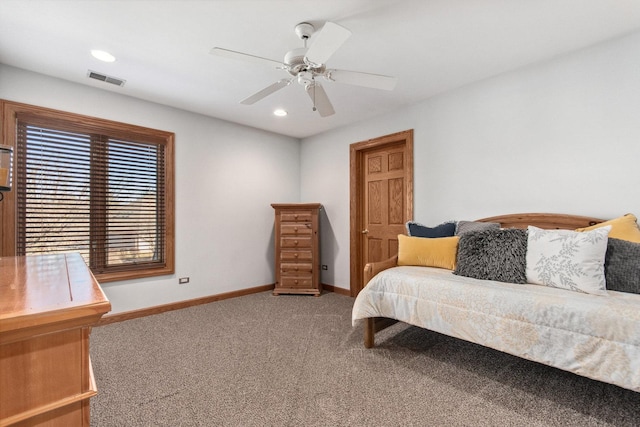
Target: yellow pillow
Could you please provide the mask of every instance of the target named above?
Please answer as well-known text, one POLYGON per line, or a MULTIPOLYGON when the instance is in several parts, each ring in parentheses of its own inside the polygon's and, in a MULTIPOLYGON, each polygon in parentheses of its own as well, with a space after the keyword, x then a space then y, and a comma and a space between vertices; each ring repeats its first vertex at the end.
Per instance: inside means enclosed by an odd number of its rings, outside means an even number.
POLYGON ((640 243, 640 229, 637 223, 637 218, 632 214, 626 214, 624 216, 597 224, 592 226, 575 229, 580 232, 587 231, 606 226, 611 224, 612 228, 608 236, 610 238, 614 238, 637 243, 640 243))
POLYGON ((412 237, 402 235, 398 235, 398 258, 397 265, 426 266, 454 270, 456 266, 456 258, 459 236, 436 238, 412 237))

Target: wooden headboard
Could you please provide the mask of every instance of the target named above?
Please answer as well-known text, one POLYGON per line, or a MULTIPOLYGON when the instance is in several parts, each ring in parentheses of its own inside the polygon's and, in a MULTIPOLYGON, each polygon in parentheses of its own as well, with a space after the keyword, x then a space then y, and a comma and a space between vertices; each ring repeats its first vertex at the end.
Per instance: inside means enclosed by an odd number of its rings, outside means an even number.
POLYGON ((495 222, 500 223, 503 228, 526 228, 530 225, 545 229, 573 229, 586 227, 606 221, 602 219, 582 216, 564 214, 544 213, 522 213, 520 214, 509 214, 479 219, 476 221, 485 222, 495 222))

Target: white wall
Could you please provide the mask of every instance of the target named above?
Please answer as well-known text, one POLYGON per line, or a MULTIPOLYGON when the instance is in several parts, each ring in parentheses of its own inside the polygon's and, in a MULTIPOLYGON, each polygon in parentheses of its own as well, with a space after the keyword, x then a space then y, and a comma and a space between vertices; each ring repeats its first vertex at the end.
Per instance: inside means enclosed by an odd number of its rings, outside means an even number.
POLYGON ((103 283, 103 288, 111 302, 115 313, 274 283, 273 221, 274 213, 269 204, 299 201, 299 140, 258 130, 156 104, 10 67, 0 65, 0 98, 174 132, 175 136, 176 230, 176 275, 121 282, 103 283), (178 285, 177 277, 190 276, 190 284, 178 285))
POLYGON ((349 289, 349 144, 408 129, 414 129, 414 219, 425 224, 435 224, 448 219, 473 219, 506 213, 529 212, 553 212, 612 218, 630 212, 640 215, 640 199, 637 195, 640 174, 640 32, 621 39, 611 41, 547 62, 505 74, 434 97, 418 105, 381 117, 303 140, 301 155, 301 198, 325 204, 328 226, 321 231, 322 262, 330 267, 322 276, 322 282, 349 289))

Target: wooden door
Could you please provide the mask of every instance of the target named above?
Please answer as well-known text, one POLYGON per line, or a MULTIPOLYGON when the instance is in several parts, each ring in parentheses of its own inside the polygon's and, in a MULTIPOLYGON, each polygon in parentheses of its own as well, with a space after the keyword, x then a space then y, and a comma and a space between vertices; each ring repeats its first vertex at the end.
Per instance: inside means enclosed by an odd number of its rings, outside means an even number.
POLYGON ((413 150, 412 132, 411 130, 351 145, 351 293, 354 297, 365 285, 362 281, 364 265, 369 262, 381 261, 396 255, 398 249, 397 234, 406 234, 405 223, 413 217, 413 150))

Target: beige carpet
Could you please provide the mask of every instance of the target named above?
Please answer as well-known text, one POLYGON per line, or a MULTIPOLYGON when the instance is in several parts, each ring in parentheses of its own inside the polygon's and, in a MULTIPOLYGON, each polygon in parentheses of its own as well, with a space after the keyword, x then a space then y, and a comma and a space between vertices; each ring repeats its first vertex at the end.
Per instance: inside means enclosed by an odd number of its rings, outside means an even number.
POLYGON ((269 292, 252 295, 94 328, 91 340, 91 352, 99 393, 91 402, 92 426, 500 426, 640 426, 640 393, 601 383, 432 332, 399 324, 379 334, 377 348, 365 349, 362 343, 362 327, 352 328, 350 317, 353 299, 333 293, 325 293, 321 297, 301 296, 272 296, 269 292))

